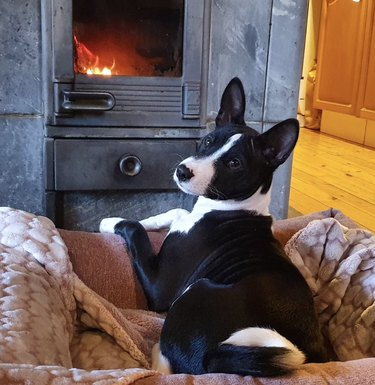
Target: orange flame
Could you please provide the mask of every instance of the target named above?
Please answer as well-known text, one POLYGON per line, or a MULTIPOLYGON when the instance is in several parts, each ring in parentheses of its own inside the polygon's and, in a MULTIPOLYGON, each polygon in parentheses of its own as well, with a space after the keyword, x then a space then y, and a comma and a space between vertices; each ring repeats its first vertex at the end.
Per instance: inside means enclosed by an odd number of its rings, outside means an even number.
POLYGON ((91 52, 84 44, 79 41, 74 34, 75 61, 74 65, 76 73, 81 73, 89 75, 94 75, 111 76, 113 70, 115 66, 115 60, 113 57, 113 62, 111 67, 107 67, 99 68, 99 57, 91 52))
MULTIPOLYGON (((112 74, 112 70, 113 70, 115 65, 115 61, 113 59, 113 63, 111 67, 110 68, 106 67, 104 67, 101 69, 97 66, 92 67, 87 69, 86 72, 87 75, 94 75, 111 76, 112 74)), ((99 59, 98 60, 99 62, 99 59)))

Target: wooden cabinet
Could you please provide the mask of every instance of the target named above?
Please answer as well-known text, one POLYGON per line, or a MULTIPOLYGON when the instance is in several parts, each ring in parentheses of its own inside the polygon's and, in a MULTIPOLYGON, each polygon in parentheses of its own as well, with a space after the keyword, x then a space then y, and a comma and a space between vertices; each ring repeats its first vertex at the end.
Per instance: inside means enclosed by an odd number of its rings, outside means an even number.
POLYGON ((362 118, 375 120, 375 6, 374 1, 370 1, 366 23, 366 27, 364 43, 364 51, 361 69, 361 75, 357 108, 357 114, 362 118))
POLYGON ((373 0, 362 0, 358 1, 348 0, 323 0, 318 52, 317 78, 314 96, 314 107, 321 109, 349 114, 368 119, 375 119, 375 29, 374 14, 375 6, 373 0))

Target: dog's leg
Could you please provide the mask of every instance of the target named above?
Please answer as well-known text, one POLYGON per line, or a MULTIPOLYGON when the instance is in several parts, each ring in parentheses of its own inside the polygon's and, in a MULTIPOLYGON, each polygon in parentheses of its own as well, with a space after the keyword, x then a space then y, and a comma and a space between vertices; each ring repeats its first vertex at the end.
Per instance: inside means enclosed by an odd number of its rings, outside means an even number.
POLYGON ((158 257, 154 252, 148 235, 144 227, 139 222, 123 220, 117 223, 114 227, 114 233, 121 236, 125 241, 128 251, 133 258, 133 264, 138 278, 142 286, 151 309, 155 309, 155 304, 158 299, 158 257))
POLYGON ((184 209, 177 208, 155 216, 150 217, 140 221, 143 227, 148 231, 158 230, 163 229, 170 228, 172 223, 183 218, 190 213, 184 209))
MULTIPOLYGON (((169 228, 173 222, 180 219, 190 213, 186 210, 177 208, 164 213, 141 220, 140 222, 146 231, 152 231, 169 228)), ((109 218, 105 218, 100 222, 99 231, 102 233, 114 233, 115 225, 124 220, 124 218, 116 217, 111 217, 109 218)))

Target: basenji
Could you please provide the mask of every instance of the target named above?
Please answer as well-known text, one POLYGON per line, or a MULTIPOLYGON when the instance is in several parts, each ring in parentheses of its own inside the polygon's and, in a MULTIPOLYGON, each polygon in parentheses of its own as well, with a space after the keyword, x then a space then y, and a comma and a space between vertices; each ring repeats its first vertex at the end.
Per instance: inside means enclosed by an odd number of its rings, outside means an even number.
POLYGON ((113 232, 122 236, 133 259, 136 272, 142 285, 151 310, 167 313, 160 339, 153 352, 153 368, 164 373, 184 373, 197 374, 220 372, 259 376, 274 376, 289 372, 306 361, 320 362, 325 361, 324 347, 311 292, 302 275, 288 259, 272 232, 272 218, 269 213, 270 191, 274 171, 288 158, 297 142, 299 127, 296 119, 285 120, 261 134, 246 125, 244 120, 245 96, 241 81, 234 77, 223 92, 215 129, 201 140, 196 154, 182 161, 175 170, 174 179, 180 189, 186 193, 199 196, 192 211, 177 209, 138 222, 106 217, 100 224, 100 232, 113 232), (146 230, 170 228, 159 253, 155 255, 146 230))

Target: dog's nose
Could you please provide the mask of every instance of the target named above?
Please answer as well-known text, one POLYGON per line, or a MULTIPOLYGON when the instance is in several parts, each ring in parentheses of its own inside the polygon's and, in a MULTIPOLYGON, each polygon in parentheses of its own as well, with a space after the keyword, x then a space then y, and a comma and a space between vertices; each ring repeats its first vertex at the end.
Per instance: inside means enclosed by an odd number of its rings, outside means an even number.
POLYGON ((181 164, 177 167, 176 171, 176 175, 179 181, 183 182, 188 180, 192 178, 194 175, 192 171, 187 167, 183 164, 181 164))

